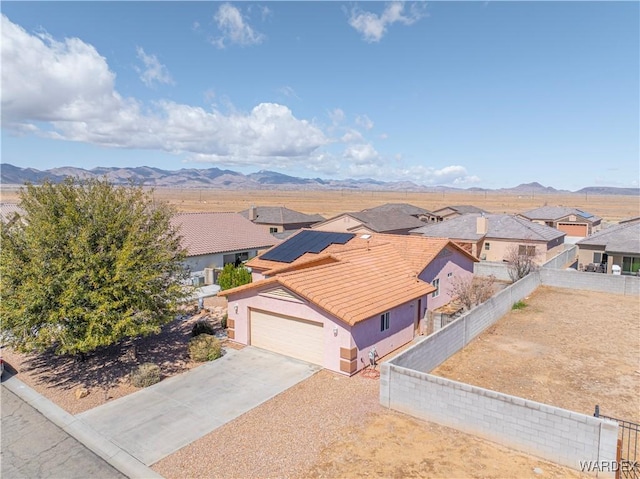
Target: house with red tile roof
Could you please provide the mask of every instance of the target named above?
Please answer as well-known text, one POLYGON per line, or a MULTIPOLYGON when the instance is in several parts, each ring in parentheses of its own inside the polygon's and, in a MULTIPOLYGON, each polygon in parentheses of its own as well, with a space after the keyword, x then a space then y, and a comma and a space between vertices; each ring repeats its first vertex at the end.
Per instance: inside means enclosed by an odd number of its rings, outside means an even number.
MULTIPOLYGON (((173 216, 171 222, 174 227, 178 228, 181 236, 181 244, 187 251, 186 266, 193 272, 198 272, 210 269, 222 268, 227 263, 239 263, 255 257, 259 251, 267 249, 280 242, 276 238, 238 213, 181 213, 173 216)), ((207 283, 214 282, 208 279, 207 283)))
POLYGON ((228 337, 240 343, 256 346, 319 365, 350 376, 369 364, 369 353, 373 348, 381 357, 406 344, 426 329, 427 312, 451 301, 450 285, 454 279, 472 275, 475 258, 448 239, 404 235, 347 233, 311 230, 304 230, 246 263, 252 269, 254 282, 218 294, 228 298, 228 337))

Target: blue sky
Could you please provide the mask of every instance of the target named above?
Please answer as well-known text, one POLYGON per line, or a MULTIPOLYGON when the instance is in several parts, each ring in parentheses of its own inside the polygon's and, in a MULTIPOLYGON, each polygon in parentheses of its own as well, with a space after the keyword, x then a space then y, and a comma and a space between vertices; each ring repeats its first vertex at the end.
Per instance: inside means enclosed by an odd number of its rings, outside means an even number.
POLYGON ((167 169, 220 167, 248 173, 263 169, 304 177, 407 180, 426 185, 501 188, 532 181, 571 190, 597 185, 639 187, 640 167, 640 2, 263 2, 4 2, 2 8, 2 162, 41 169, 65 166, 151 166, 167 169))

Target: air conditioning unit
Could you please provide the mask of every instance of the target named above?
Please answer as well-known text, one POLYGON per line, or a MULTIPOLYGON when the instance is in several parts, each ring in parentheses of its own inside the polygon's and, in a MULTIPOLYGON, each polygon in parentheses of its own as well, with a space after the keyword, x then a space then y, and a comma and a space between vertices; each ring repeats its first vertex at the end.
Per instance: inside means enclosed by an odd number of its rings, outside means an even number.
POLYGON ((204 283, 205 285, 209 285, 214 284, 214 268, 204 268, 204 283))

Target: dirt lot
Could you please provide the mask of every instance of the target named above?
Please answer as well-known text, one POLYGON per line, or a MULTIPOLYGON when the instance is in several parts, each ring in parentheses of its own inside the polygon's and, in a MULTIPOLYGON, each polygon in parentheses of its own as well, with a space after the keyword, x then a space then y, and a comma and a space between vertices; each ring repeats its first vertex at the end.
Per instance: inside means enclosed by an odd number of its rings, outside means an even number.
POLYGON ((191 477, 206 478, 278 478, 427 477, 503 478, 508 477, 581 477, 579 473, 453 430, 425 422, 383 408, 378 401, 379 381, 359 375, 349 378, 324 370, 154 465, 153 469, 168 479, 191 477), (534 468, 542 469, 544 475, 540 476, 533 472, 534 468))
POLYGON ((434 370, 433 374, 590 415, 594 413, 594 405, 599 404, 603 414, 640 423, 640 304, 638 297, 544 287, 540 287, 524 302, 528 305, 522 310, 513 310, 464 349, 434 370))
MULTIPOLYGON (((580 208, 602 217, 605 221, 616 222, 622 219, 640 215, 640 204, 637 197, 611 195, 551 194, 534 193, 521 195, 477 192, 456 192, 420 193, 397 191, 304 191, 258 190, 242 191, 230 190, 185 188, 181 189, 159 188, 154 191, 154 198, 174 204, 178 210, 186 212, 206 211, 219 212, 240 211, 252 205, 286 206, 291 209, 307 213, 318 213, 327 218, 346 211, 356 211, 390 202, 397 203, 408 203, 430 210, 452 205, 471 204, 493 213, 512 213, 521 212, 545 205, 562 205, 580 208)), ((2 201, 17 201, 17 189, 4 185, 1 192, 2 201)))
MULTIPOLYGON (((211 309, 171 323, 165 326, 159 334, 136 340, 136 355, 131 342, 125 342, 101 349, 89 355, 83 363, 71 356, 56 356, 51 352, 40 354, 19 354, 8 348, 3 348, 2 353, 8 372, 17 373, 19 379, 70 413, 77 414, 139 390, 128 382, 129 373, 140 364, 150 362, 160 365, 163 379, 186 371, 202 364, 191 361, 188 354, 187 345, 190 338, 193 323, 199 319, 208 319, 214 327, 218 327, 220 317, 226 310, 226 298, 206 298, 205 309, 211 309), (76 391, 83 388, 90 394, 81 398, 76 397, 76 391)), ((239 347, 234 343, 224 341, 223 347, 239 347)))

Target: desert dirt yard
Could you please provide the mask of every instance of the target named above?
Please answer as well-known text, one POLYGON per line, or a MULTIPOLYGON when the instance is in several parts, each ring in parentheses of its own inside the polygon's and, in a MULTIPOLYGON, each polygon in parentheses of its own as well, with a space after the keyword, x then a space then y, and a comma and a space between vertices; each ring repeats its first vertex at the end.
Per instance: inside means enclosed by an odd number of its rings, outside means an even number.
POLYGON ((640 423, 640 302, 638 297, 586 291, 543 287, 538 288, 525 302, 526 308, 511 311, 462 350, 430 373, 436 375, 589 415, 593 415, 595 404, 600 405, 601 414, 640 423))
POLYGON ((323 369, 311 377, 153 465, 153 469, 168 479, 196 478, 348 478, 373 477, 396 478, 416 477, 445 478, 535 478, 588 477, 577 472, 451 429, 423 421, 383 408, 379 403, 379 380, 366 378, 361 373, 350 378, 323 369), (533 469, 541 469, 542 475, 536 474, 533 469))

